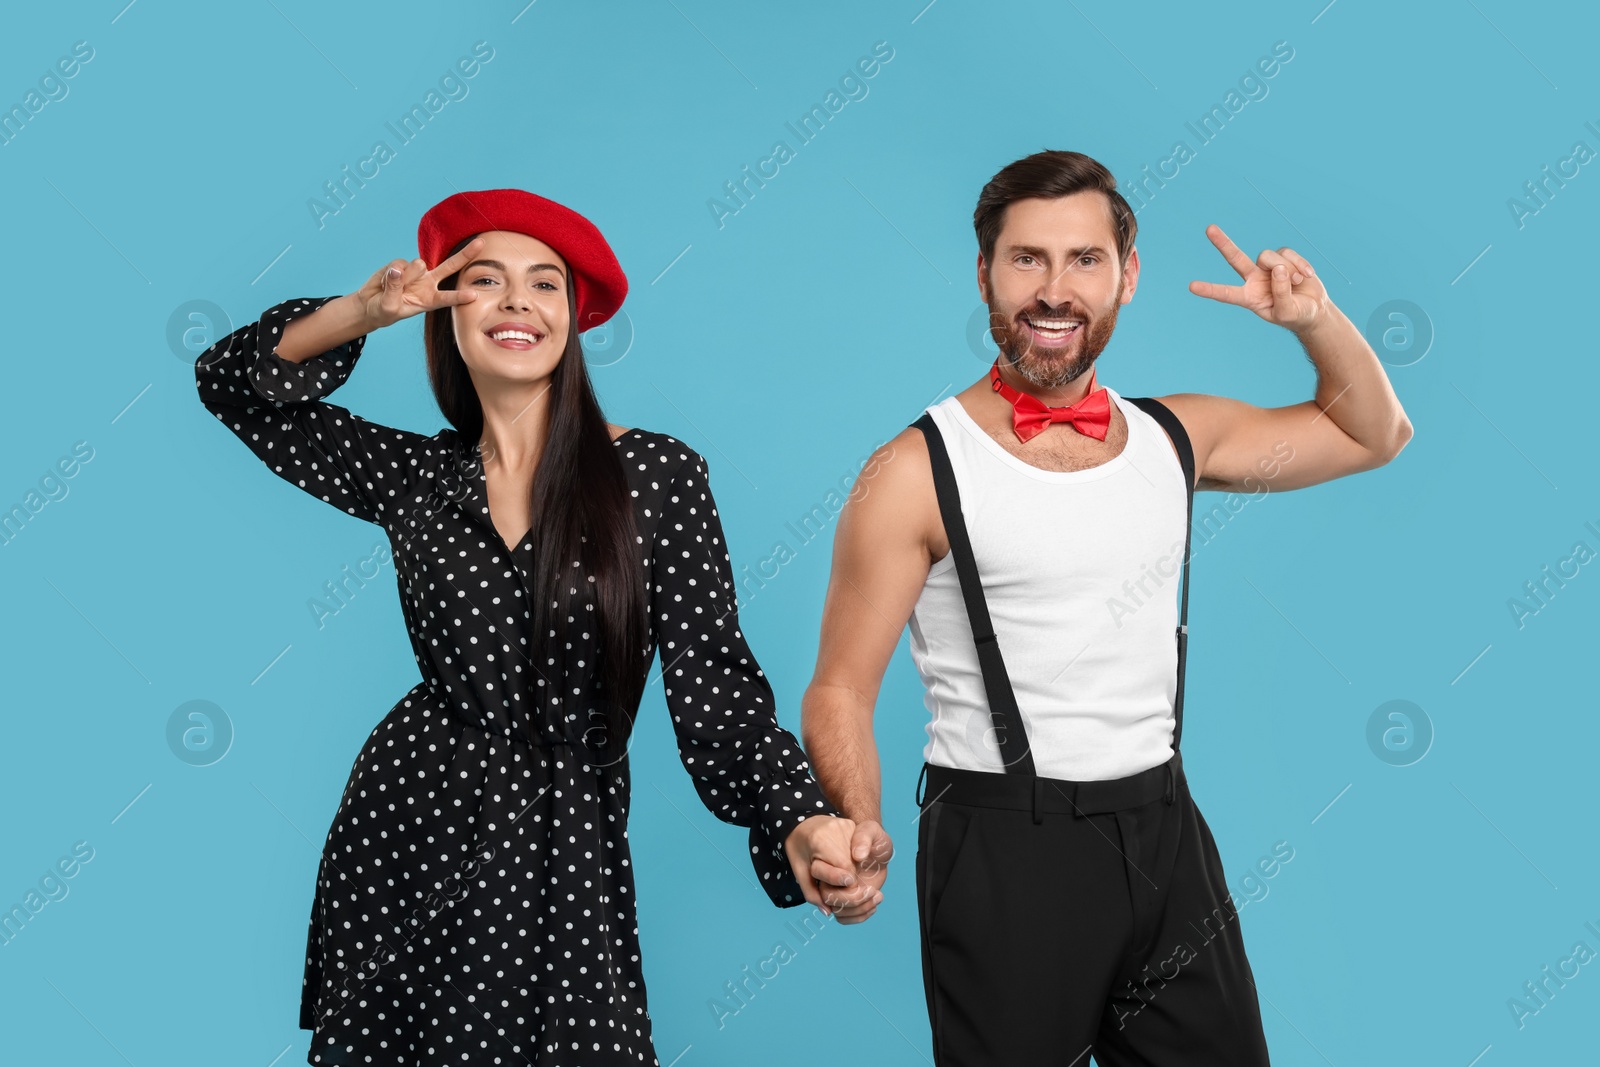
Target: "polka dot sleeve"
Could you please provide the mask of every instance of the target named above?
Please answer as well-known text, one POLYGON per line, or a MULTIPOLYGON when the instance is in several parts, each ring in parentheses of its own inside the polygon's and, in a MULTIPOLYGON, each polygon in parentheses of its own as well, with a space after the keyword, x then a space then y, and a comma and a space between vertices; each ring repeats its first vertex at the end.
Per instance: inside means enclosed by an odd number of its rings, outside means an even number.
POLYGON ((813 778, 797 737, 777 724, 773 691, 739 629, 731 566, 720 519, 708 485, 705 459, 691 450, 670 485, 658 526, 652 611, 659 635, 664 687, 681 757, 705 806, 723 821, 750 828, 750 854, 761 883, 775 905, 788 908, 805 902, 784 850, 784 837, 804 818, 821 813, 838 815, 813 778))
POLYGON ((285 325, 338 297, 291 299, 268 309, 261 318, 217 341, 195 361, 195 377, 201 402, 280 477, 324 501, 372 523, 382 522, 386 501, 396 497, 414 477, 427 437, 372 423, 339 406, 320 400, 348 378, 364 346, 364 336, 298 363, 280 357, 275 350, 285 325))

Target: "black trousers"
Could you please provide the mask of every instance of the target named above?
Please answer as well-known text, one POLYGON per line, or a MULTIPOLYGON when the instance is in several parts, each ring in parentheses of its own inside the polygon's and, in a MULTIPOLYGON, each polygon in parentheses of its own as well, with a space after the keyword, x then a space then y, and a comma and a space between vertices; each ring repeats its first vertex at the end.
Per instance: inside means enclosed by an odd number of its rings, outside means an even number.
POLYGON ((1214 839, 1190 794, 1179 755, 1173 761, 1127 779, 1083 783, 928 766, 915 862, 925 985, 937 1067, 1088 1067, 1090 1054, 1101 1067, 1252 1067, 1269 1063, 1255 986, 1214 839))

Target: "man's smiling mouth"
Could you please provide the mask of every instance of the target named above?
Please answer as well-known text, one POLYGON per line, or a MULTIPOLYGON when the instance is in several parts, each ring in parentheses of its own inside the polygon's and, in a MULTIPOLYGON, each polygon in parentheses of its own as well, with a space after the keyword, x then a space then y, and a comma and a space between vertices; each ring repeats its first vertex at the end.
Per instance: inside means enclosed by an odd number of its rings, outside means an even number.
POLYGON ((1049 318, 1024 316, 1022 321, 1036 337, 1046 342, 1056 342, 1063 341, 1075 335, 1082 325, 1082 320, 1064 317, 1049 318))

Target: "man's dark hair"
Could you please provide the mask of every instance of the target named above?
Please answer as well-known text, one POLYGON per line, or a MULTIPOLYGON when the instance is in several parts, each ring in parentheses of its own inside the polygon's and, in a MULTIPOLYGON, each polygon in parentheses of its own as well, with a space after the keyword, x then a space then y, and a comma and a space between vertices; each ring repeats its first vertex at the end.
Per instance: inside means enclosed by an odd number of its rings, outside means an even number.
POLYGON ((1015 200, 1032 197, 1056 198, 1087 190, 1102 192, 1107 197, 1120 262, 1125 268, 1138 228, 1133 211, 1117 189, 1116 179, 1106 167, 1092 157, 1073 151, 1050 150, 1036 153, 1010 163, 993 176, 981 191, 973 218, 978 243, 986 263, 992 262, 995 245, 1001 230, 1006 207, 1015 200))

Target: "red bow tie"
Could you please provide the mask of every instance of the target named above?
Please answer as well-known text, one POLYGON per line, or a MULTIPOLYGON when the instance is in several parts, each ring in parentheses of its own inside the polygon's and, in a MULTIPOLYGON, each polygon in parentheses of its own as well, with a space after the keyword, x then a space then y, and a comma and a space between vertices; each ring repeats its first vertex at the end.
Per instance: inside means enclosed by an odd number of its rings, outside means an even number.
POLYGON ((1030 394, 1020 392, 1007 385, 1000 377, 998 357, 991 370, 991 386, 1014 406, 1013 427, 1020 440, 1026 442, 1053 423, 1067 422, 1082 434, 1104 441, 1111 421, 1109 396, 1104 388, 1096 386, 1095 373, 1092 367, 1088 394, 1076 404, 1059 407, 1048 406, 1030 394))

